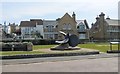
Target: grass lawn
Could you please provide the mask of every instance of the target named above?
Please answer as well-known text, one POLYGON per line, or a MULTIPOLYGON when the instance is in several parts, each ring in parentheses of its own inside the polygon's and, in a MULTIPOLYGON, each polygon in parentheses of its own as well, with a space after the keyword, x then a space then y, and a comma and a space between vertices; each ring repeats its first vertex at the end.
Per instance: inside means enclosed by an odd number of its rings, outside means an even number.
MULTIPOLYGON (((10 55, 15 55, 28 54, 44 54, 46 52, 36 51, 2 51, 4 52, 0 52, 0 55, 4 56, 5 55, 9 56, 10 55)), ((33 50, 43 49, 47 49, 52 47, 56 45, 34 45, 33 48, 33 50)))
MULTIPOLYGON (((79 44, 78 46, 82 48, 86 48, 98 50, 101 52, 107 52, 107 50, 110 50, 110 44, 108 43, 90 43, 86 44, 79 44)), ((118 45, 112 45, 112 49, 115 50, 119 49, 118 48, 118 45)))
MULTIPOLYGON (((33 46, 33 50, 35 50, 35 51, 10 51, 0 52, 0 55, 13 55, 26 54, 44 54, 45 52, 40 51, 40 50, 41 49, 46 49, 56 46, 54 45, 35 45, 33 46), (37 50, 38 50, 39 48, 39 51, 36 51, 37 50)), ((101 52, 107 52, 105 51, 110 50, 110 45, 107 43, 88 43, 86 44, 79 44, 78 47, 91 49, 98 50, 101 52)), ((113 50, 114 50, 118 49, 118 45, 113 45, 113 50)))
MULTIPOLYGON (((108 43, 88 43, 86 44, 79 44, 78 47, 91 49, 98 50, 101 52, 107 52, 107 50, 110 50, 110 44, 108 43)), ((42 49, 50 48, 56 45, 36 45, 33 47, 35 49, 33 50, 42 49)), ((113 50, 114 50, 118 49, 118 45, 112 45, 113 50)))

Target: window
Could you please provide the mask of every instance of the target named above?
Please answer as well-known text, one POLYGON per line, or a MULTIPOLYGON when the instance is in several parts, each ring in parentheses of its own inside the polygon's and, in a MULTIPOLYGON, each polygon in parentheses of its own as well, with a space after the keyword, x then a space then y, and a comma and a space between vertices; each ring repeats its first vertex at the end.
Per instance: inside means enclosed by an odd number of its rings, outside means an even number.
POLYGON ((49 39, 53 39, 53 34, 46 34, 48 40, 49 39))
POLYGON ((68 26, 68 30, 71 30, 71 24, 69 22, 68 26))
POLYGON ((53 32, 53 30, 54 26, 50 25, 46 26, 46 27, 48 31, 49 32, 53 32))
POLYGON ((63 24, 63 30, 70 30, 71 28, 71 24, 70 23, 68 24, 63 24))
POLYGON ((63 24, 63 29, 64 31, 67 27, 66 24, 63 24))
POLYGON ((79 39, 85 39, 85 34, 79 34, 79 39))
POLYGON ((84 32, 85 30, 85 26, 82 22, 78 25, 80 26, 77 26, 78 31, 80 32, 84 32))
POLYGON ((110 26, 109 25, 107 32, 119 32, 119 31, 118 27, 110 26))
POLYGON ((55 39, 58 39, 58 34, 56 34, 54 35, 55 39))
POLYGON ((82 24, 80 24, 79 28, 82 30, 86 29, 85 28, 85 26, 82 22, 82 24))

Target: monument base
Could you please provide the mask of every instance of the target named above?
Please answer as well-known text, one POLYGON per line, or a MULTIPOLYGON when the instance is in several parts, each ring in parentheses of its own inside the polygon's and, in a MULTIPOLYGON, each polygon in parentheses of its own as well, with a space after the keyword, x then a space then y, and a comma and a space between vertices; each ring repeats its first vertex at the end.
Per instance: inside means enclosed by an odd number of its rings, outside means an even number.
POLYGON ((78 47, 70 47, 69 44, 62 44, 60 45, 59 45, 55 47, 50 48, 50 50, 57 50, 61 51, 68 50, 80 50, 80 48, 78 47))

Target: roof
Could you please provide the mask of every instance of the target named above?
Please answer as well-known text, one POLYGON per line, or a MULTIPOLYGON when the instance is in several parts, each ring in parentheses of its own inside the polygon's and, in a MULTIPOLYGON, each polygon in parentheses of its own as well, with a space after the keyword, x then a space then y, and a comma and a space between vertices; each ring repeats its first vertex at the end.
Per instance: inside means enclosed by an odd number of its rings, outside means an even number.
POLYGON ((43 25, 43 21, 40 19, 30 19, 30 21, 35 22, 37 22, 37 25, 43 25))
MULTIPOLYGON (((109 25, 118 26, 118 20, 112 19, 106 19, 106 21, 108 24, 109 25)), ((119 19, 119 21, 120 21, 120 20, 119 19)))
POLYGON ((72 18, 68 13, 65 13, 63 17, 62 18, 65 16, 68 16, 72 18))
POLYGON ((81 22, 88 28, 86 29, 90 29, 89 28, 88 24, 86 20, 76 20, 78 26, 81 22))
POLYGON ((56 20, 43 20, 43 22, 56 22, 56 20))
MULTIPOLYGON (((64 16, 63 16, 60 18, 56 20, 61 20, 62 19, 66 16, 69 18, 73 19, 74 18, 72 17, 67 13, 65 13, 64 16)), ((77 21, 75 21, 75 22, 76 22, 77 21)), ((74 20, 73 20, 73 21, 74 21, 74 20)))
POLYGON ((20 26, 21 27, 36 27, 36 23, 38 25, 43 25, 43 21, 41 20, 32 19, 29 21, 21 21, 20 26))
POLYGON ((82 22, 84 24, 85 24, 84 21, 85 20, 76 20, 77 24, 77 25, 82 22))
POLYGON ((35 27, 37 25, 32 21, 33 22, 27 21, 21 21, 20 26, 21 27, 35 27))
POLYGON ((43 20, 43 26, 52 25, 54 26, 57 25, 57 21, 55 20, 43 20))

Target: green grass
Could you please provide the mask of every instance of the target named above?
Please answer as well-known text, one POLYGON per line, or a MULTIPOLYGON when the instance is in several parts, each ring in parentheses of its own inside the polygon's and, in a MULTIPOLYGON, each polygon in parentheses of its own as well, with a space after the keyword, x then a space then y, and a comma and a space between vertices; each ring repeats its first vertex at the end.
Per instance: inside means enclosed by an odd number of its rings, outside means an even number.
MULTIPOLYGON (((101 52, 107 52, 107 50, 110 50, 110 44, 108 43, 89 43, 87 44, 79 44, 78 47, 91 49, 98 50, 101 52)), ((36 45, 32 48, 34 48, 34 50, 40 49, 44 49, 54 47, 56 45, 36 45)), ((118 46, 116 45, 112 45, 113 49, 114 50, 118 49, 118 46)))
MULTIPOLYGON (((101 52, 107 52, 107 50, 110 50, 110 44, 108 43, 90 43, 86 44, 79 44, 78 46, 82 48, 85 48, 98 50, 101 52)), ((118 45, 112 45, 112 49, 114 50, 118 49, 118 45)))
MULTIPOLYGON (((4 56, 5 55, 9 56, 10 55, 17 55, 30 54, 44 54, 46 52, 36 51, 2 51, 4 52, 0 52, 0 55, 4 56)), ((47 49, 55 46, 56 45, 34 45, 33 48, 33 50, 43 49, 47 49)))
MULTIPOLYGON (((0 55, 4 56, 5 55, 15 55, 28 54, 43 54, 47 52, 44 52, 40 51, 41 50, 40 49, 46 49, 56 46, 54 45, 34 45, 33 48, 34 51, 7 51, 3 52, 5 51, 1 52, 0 51, 0 55), (35 50, 40 50, 38 52, 35 50)), ((107 52, 107 50, 110 50, 110 45, 107 43, 89 43, 87 44, 79 44, 78 47, 91 49, 98 50, 101 52, 107 52)), ((113 50, 116 50, 118 47, 118 45, 113 45, 113 50)))

